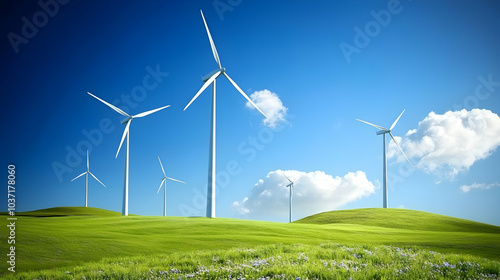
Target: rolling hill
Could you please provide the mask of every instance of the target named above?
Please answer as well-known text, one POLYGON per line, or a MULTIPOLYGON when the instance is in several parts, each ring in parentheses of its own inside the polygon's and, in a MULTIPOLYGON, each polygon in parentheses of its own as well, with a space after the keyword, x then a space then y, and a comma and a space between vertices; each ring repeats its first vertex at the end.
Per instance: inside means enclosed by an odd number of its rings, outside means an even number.
POLYGON ((296 221, 296 223, 313 224, 350 224, 400 229, 422 230, 429 231, 454 232, 464 232, 493 233, 500 234, 500 227, 459 218, 452 217, 420 211, 404 209, 378 208, 366 208, 362 209, 330 211, 312 215, 296 221))
MULTIPOLYGON (((300 244, 315 246, 330 243, 358 246, 388 245, 397 246, 416 246, 429 250, 446 253, 466 254, 500 260, 500 227, 418 211, 397 209, 362 209, 328 212, 310 216, 290 224, 222 218, 190 218, 180 217, 134 216, 123 217, 119 213, 95 208, 73 207, 59 207, 17 214, 16 244, 17 266, 20 271, 34 271, 42 269, 62 267, 71 267, 108 258, 147 256, 153 254, 169 254, 183 252, 187 253, 202 250, 227 250, 235 248, 277 244, 289 245, 300 244)), ((3 253, 7 250, 7 242, 2 242, 0 246, 3 253)), ((1 231, 0 236, 4 241, 7 236, 7 231, 1 231)), ((7 270, 4 262, 0 275, 7 270)))
POLYGON ((120 216, 121 213, 113 211, 98 208, 88 207, 53 207, 55 208, 50 208, 32 211, 16 213, 17 216, 42 217, 55 217, 76 216, 120 216))

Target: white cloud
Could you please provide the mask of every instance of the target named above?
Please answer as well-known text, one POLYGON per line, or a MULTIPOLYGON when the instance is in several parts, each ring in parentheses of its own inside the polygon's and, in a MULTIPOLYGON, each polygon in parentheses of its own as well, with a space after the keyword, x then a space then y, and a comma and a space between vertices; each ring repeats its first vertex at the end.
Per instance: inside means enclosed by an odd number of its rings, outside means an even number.
POLYGON ((247 214, 249 213, 249 209, 245 208, 243 205, 247 200, 248 202, 248 197, 245 197, 242 201, 241 203, 237 201, 234 201, 232 205, 232 208, 237 210, 239 213, 240 214, 247 214))
MULTIPOLYGON (((250 99, 265 113, 268 118, 263 120, 263 124, 271 128, 275 128, 286 120, 285 118, 287 113, 288 108, 285 107, 282 102, 279 98, 277 94, 270 91, 266 89, 260 91, 256 91, 250 95, 250 99)), ((253 105, 249 101, 245 104, 248 108, 255 109, 253 105)))
MULTIPOLYGON (((474 109, 470 111, 464 109, 460 111, 449 111, 442 115, 431 112, 423 121, 419 122, 417 129, 409 130, 404 137, 395 137, 406 154, 414 162, 418 160, 417 167, 428 173, 432 173, 452 179, 459 173, 466 171, 477 161, 486 158, 492 154, 500 144, 500 117, 491 111, 483 109, 474 109)), ((400 161, 404 159, 393 142, 389 144, 388 158, 397 156, 400 161)))
POLYGON ((493 187, 499 187, 500 185, 500 183, 496 182, 498 183, 487 184, 483 183, 474 183, 471 185, 462 185, 460 188, 461 191, 465 193, 466 193, 474 189, 489 189, 493 187))
POLYGON ((246 214, 258 217, 263 216, 269 217, 274 216, 286 217, 289 210, 289 189, 285 186, 290 182, 280 173, 283 172, 289 178, 295 182, 293 192, 293 212, 294 220, 304 216, 310 215, 315 213, 337 209, 348 203, 369 195, 375 193, 375 187, 373 183, 367 179, 365 173, 361 171, 353 172, 348 173, 342 177, 334 177, 321 171, 309 172, 309 173, 293 170, 285 171, 278 170, 269 172, 265 178, 258 181, 253 188, 249 196, 240 201, 235 201, 232 205, 234 210, 241 214, 246 214))

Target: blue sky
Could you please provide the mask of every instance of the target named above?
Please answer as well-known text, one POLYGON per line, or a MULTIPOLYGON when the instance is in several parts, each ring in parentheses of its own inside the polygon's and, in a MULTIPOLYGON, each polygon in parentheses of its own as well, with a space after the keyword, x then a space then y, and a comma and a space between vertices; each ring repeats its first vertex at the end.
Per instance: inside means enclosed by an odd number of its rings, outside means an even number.
POLYGON ((84 206, 84 179, 70 180, 85 171, 85 152, 90 149, 90 169, 108 188, 103 188, 92 179, 89 183, 89 206, 121 211, 123 184, 124 152, 114 158, 122 133, 121 116, 90 96, 87 91, 134 114, 167 105, 171 107, 133 122, 130 134, 130 213, 145 215, 162 215, 163 196, 156 192, 163 178, 157 157, 161 157, 167 175, 188 183, 167 182, 167 214, 179 216, 204 215, 208 161, 210 109, 210 91, 206 90, 187 110, 182 110, 202 85, 201 77, 217 69, 199 10, 203 10, 223 66, 238 85, 270 111, 276 123, 265 123, 258 112, 246 106, 246 100, 222 77, 217 82, 217 168, 219 183, 216 205, 216 216, 286 222, 288 218, 286 179, 276 171, 282 170, 296 180, 295 219, 321 211, 382 206, 382 137, 375 134, 375 129, 354 119, 358 118, 387 127, 406 109, 393 132, 415 167, 401 160, 393 144, 388 145, 389 206, 426 211, 499 225, 500 178, 498 174, 500 135, 500 38, 500 5, 494 1, 194 1, 109 1, 104 2, 72 1, 48 2, 46 9, 36 2, 5 1, 0 5, 2 38, 1 123, 1 166, 15 163, 17 172, 17 211, 24 211, 59 206, 84 206))

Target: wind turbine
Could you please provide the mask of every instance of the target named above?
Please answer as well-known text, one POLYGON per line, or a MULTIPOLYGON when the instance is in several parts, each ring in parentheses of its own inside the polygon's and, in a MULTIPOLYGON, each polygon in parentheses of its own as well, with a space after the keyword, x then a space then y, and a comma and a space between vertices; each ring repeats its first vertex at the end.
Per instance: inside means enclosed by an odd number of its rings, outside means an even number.
POLYGON ((286 187, 290 188, 290 192, 289 207, 289 221, 291 224, 292 220, 292 202, 293 190, 294 182, 290 179, 282 172, 280 173, 291 183, 286 186, 286 187))
POLYGON ((157 192, 157 194, 158 194, 160 190, 164 183, 165 183, 164 194, 164 207, 163 216, 166 216, 166 179, 167 179, 178 182, 186 184, 185 183, 185 182, 171 178, 166 176, 165 172, 160 159, 158 155, 158 159, 164 175, 164 177, 161 182, 160 186, 157 192))
POLYGON ((184 109, 185 111, 197 97, 212 83, 212 105, 211 128, 210 139, 209 162, 208 187, 207 194, 207 212, 205 216, 215 218, 215 198, 216 178, 215 174, 216 166, 216 153, 215 149, 216 137, 216 80, 220 75, 224 75, 240 94, 244 97, 261 113, 267 118, 267 117, 242 90, 227 74, 225 68, 222 68, 218 54, 202 11, 200 10, 214 57, 217 64, 218 68, 214 70, 201 79, 205 83, 186 106, 184 109))
POLYGON ((115 111, 127 118, 122 121, 122 124, 126 124, 117 153, 116 154, 115 158, 117 157, 125 138, 127 138, 126 144, 125 159, 125 166, 124 189, 124 195, 123 200, 122 215, 128 216, 128 201, 129 179, 129 130, 132 119, 137 118, 143 117, 156 112, 165 108, 169 107, 170 105, 148 111, 141 113, 132 116, 126 113, 122 110, 107 102, 88 92, 88 94, 100 101, 111 108, 115 111))
POLYGON ((106 188, 106 187, 95 175, 90 172, 89 167, 89 154, 87 149, 87 171, 79 175, 70 181, 73 181, 78 178, 84 175, 86 175, 86 183, 85 202, 85 207, 89 206, 88 205, 87 200, 88 202, 88 176, 89 174, 96 180, 106 188))
POLYGON ((357 120, 379 129, 379 130, 376 134, 378 135, 383 134, 383 208, 388 208, 388 202, 387 181, 387 171, 386 148, 386 134, 389 134, 392 139, 403 155, 412 167, 412 164, 399 145, 393 136, 391 132, 404 112, 406 111, 404 109, 399 116, 392 124, 389 129, 358 119, 357 120))

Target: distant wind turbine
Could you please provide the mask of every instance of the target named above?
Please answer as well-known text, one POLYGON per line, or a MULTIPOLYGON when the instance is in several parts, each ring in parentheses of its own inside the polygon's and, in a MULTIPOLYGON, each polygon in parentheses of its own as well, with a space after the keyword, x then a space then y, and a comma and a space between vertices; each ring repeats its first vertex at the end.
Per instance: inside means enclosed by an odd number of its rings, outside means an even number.
POLYGON ((186 106, 184 109, 185 111, 197 97, 212 83, 212 105, 211 128, 210 140, 209 163, 208 185, 207 196, 207 212, 205 216, 215 218, 215 198, 216 178, 215 174, 216 166, 216 150, 215 152, 216 142, 216 80, 220 75, 224 75, 229 81, 240 93, 244 97, 261 113, 267 118, 267 117, 241 89, 228 75, 222 66, 215 46, 207 24, 202 11, 200 10, 202 18, 204 22, 213 54, 213 55, 218 66, 218 68, 208 74, 204 77, 202 79, 204 83, 200 89, 186 106))
POLYGON ((78 178, 84 175, 86 175, 86 182, 85 201, 85 207, 89 206, 88 205, 88 176, 89 174, 103 186, 106 187, 95 175, 90 172, 89 167, 89 153, 87 149, 87 171, 79 175, 70 181, 73 181, 78 178))
POLYGON ((291 183, 286 186, 286 187, 290 188, 289 208, 289 221, 291 224, 292 220, 292 202, 293 190, 294 182, 290 179, 282 172, 281 172, 284 177, 291 183))
POLYGON ((411 166, 413 166, 412 164, 399 145, 393 136, 391 132, 404 112, 406 111, 404 109, 403 111, 390 127, 389 129, 358 119, 357 120, 379 129, 379 130, 376 134, 378 135, 383 134, 383 208, 388 208, 388 201, 387 180, 387 171, 386 148, 386 134, 388 133, 391 137, 394 142, 411 166))
POLYGON ((158 194, 160 190, 163 185, 164 184, 165 184, 164 191, 164 205, 163 216, 166 216, 166 179, 167 179, 178 182, 186 184, 185 183, 185 182, 171 178, 166 176, 163 166, 159 157, 158 155, 158 159, 164 175, 164 177, 161 182, 160 186, 157 192, 157 194, 158 194))
POLYGON ((117 153, 116 154, 115 158, 117 157, 125 138, 127 138, 126 144, 125 159, 125 168, 124 189, 124 193, 122 211, 122 215, 128 216, 128 201, 129 179, 129 130, 132 119, 137 118, 143 117, 156 112, 165 108, 169 107, 169 105, 163 107, 148 111, 132 116, 126 113, 122 110, 107 102, 88 92, 88 94, 100 101, 111 108, 115 111, 127 118, 122 121, 122 124, 126 124, 117 153))

